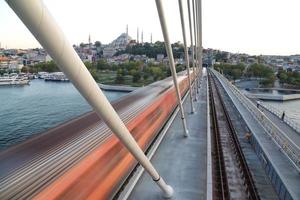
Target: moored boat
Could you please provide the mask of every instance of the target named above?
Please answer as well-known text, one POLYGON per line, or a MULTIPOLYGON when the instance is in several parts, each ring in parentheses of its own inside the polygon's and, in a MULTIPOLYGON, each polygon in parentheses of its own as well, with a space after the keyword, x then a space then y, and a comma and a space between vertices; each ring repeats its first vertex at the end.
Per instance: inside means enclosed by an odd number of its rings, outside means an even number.
POLYGON ((0 78, 0 86, 17 85, 25 85, 29 84, 30 81, 29 81, 27 77, 25 77, 17 75, 9 76, 10 75, 6 75, 1 77, 0 78))

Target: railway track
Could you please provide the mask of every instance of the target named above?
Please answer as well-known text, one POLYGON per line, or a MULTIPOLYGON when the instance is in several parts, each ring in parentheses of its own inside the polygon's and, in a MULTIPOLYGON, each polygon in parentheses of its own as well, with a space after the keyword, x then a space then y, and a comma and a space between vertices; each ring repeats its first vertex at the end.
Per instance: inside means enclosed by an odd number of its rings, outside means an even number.
POLYGON ((218 87, 213 75, 209 73, 208 79, 209 83, 209 93, 211 113, 212 134, 212 155, 214 160, 213 165, 213 180, 214 188, 213 199, 248 199, 255 200, 260 199, 257 190, 250 172, 238 139, 234 128, 231 122, 230 118, 223 101, 218 87))

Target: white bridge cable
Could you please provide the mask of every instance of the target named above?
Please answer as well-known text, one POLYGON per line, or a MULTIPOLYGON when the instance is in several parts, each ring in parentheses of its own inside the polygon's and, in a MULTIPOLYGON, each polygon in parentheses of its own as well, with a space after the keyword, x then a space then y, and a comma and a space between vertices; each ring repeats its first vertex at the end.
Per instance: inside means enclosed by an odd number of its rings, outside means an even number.
POLYGON ((177 99, 180 110, 183 127, 184 135, 186 137, 188 137, 188 131, 187 127, 186 122, 184 111, 182 103, 181 96, 177 79, 176 69, 175 66, 173 54, 169 37, 169 35, 165 18, 163 6, 161 0, 156 0, 156 5, 160 21, 162 31, 165 43, 165 46, 167 53, 169 61, 169 65, 171 70, 174 84, 176 92, 177 99))
POLYGON ((193 13, 192 11, 194 26, 194 33, 195 45, 194 49, 195 47, 195 55, 196 63, 195 61, 196 69, 196 78, 197 76, 196 81, 197 81, 196 83, 197 93, 199 93, 199 64, 198 60, 199 62, 198 56, 199 58, 198 39, 198 25, 197 27, 198 21, 196 17, 196 13, 195 0, 192 0, 192 7, 193 13))
POLYGON ((195 83, 193 84, 194 90, 194 100, 197 101, 198 101, 197 96, 197 86, 196 82, 197 84, 196 75, 197 75, 196 70, 196 66, 195 66, 196 64, 194 58, 195 60, 195 51, 193 43, 193 28, 191 16, 192 13, 191 12, 190 0, 187 0, 188 10, 188 15, 189 23, 190 41, 191 45, 190 45, 192 60, 193 71, 193 75, 195 79, 194 81, 195 83))
POLYGON ((202 37, 202 0, 197 0, 198 4, 198 22, 199 32, 198 30, 199 38, 198 36, 199 44, 199 69, 200 69, 199 71, 201 74, 202 70, 202 62, 203 54, 202 37))
POLYGON ((195 111, 193 103, 192 89, 191 85, 190 70, 190 66, 188 50, 186 38, 185 24, 184 17, 183 9, 182 0, 178 0, 180 14, 182 30, 183 40, 184 46, 185 62, 187 70, 188 80, 189 87, 190 93, 190 99, 191 109, 191 113, 194 113, 195 111))

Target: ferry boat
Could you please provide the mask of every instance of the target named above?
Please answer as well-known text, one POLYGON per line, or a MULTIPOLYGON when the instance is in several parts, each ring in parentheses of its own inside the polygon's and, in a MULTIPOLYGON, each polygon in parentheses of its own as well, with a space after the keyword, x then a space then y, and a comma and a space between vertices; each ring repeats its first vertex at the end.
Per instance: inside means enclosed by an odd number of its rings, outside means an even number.
POLYGON ((62 72, 52 72, 54 73, 49 73, 47 77, 44 78, 45 81, 53 81, 62 82, 66 82, 70 80, 65 76, 66 75, 62 72))
POLYGON ((49 73, 47 72, 38 72, 37 76, 38 76, 39 79, 44 79, 48 77, 49 75, 49 73))
POLYGON ((15 85, 25 85, 29 84, 29 81, 27 77, 25 77, 13 74, 14 75, 5 75, 1 77, 0 78, 0 86, 15 85))

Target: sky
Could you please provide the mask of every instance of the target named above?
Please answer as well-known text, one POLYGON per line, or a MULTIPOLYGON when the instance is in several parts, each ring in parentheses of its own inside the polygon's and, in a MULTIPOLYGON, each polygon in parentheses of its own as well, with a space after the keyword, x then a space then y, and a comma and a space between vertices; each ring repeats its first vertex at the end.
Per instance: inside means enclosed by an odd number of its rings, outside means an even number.
MULTIPOLYGON (((223 50, 235 53, 247 53, 253 55, 283 55, 300 54, 300 25, 299 27, 300 14, 299 10, 300 6, 300 0, 202 0, 203 18, 203 47, 223 50)), ((89 33, 93 42, 98 40, 105 44, 109 43, 125 31, 128 23, 130 37, 136 38, 137 27, 144 32, 144 41, 149 43, 151 32, 153 35, 153 41, 163 40, 162 34, 156 7, 155 0, 61 0, 44 0, 44 2, 72 44, 79 44, 84 41, 87 44, 89 33)), ((41 47, 35 39, 10 8, 4 0, 0 0, 0 42, 2 48, 28 48, 41 47)), ((178 2, 177 0, 162 0, 165 9, 165 13, 171 42, 183 41, 180 20, 178 2)), ((188 28, 187 7, 186 0, 183 1, 186 23, 186 28, 188 28)))

